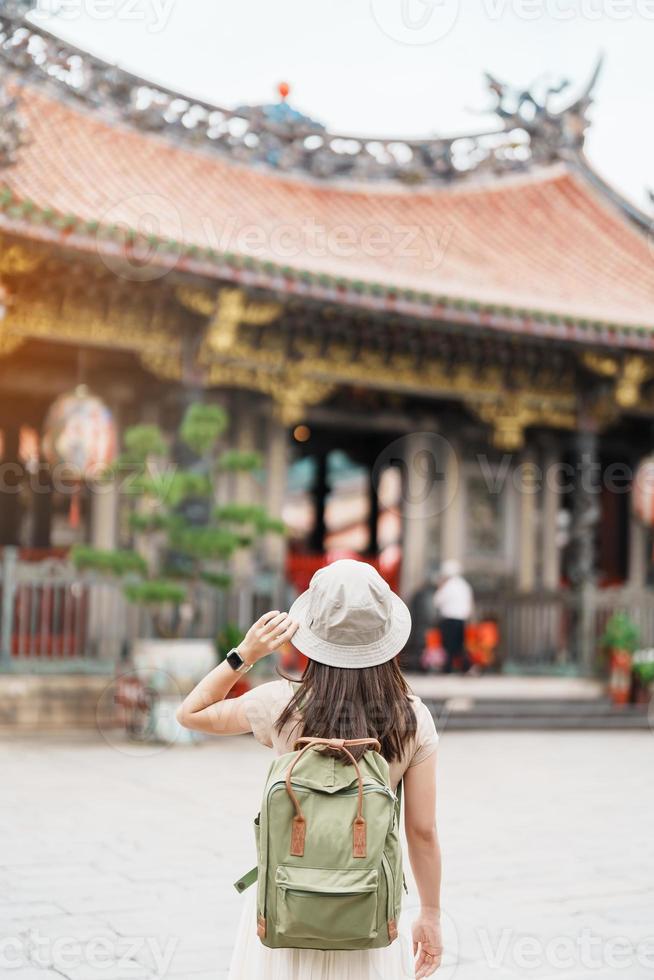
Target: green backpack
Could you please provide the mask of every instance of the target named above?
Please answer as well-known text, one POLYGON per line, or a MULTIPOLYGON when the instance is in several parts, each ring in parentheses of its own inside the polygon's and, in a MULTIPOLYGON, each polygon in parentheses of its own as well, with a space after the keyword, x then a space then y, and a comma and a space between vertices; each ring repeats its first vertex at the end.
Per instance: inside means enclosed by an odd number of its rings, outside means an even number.
POLYGON ((400 797, 390 789, 388 764, 379 753, 381 745, 374 739, 353 740, 302 738, 295 745, 303 748, 276 758, 269 771, 261 811, 254 823, 259 865, 234 885, 241 892, 258 878, 257 931, 263 945, 274 948, 286 947, 329 950, 349 950, 385 947, 396 938, 403 880, 401 846, 399 836, 400 797), (357 764, 348 747, 370 744, 371 748, 357 764), (322 749, 327 746, 343 753, 343 761, 322 749))

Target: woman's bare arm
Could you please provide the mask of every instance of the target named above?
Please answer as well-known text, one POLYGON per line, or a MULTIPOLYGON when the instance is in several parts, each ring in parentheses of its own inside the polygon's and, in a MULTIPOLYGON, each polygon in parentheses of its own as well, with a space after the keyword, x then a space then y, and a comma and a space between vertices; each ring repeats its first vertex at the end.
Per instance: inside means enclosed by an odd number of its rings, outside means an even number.
MULTIPOLYGON (((241 734, 251 731, 246 704, 247 696, 226 701, 226 697, 240 676, 224 661, 202 679, 186 698, 177 712, 177 719, 181 725, 190 729, 218 735, 230 735, 241 734)), ((238 649, 242 658, 246 663, 253 664, 278 648, 291 639, 298 626, 288 618, 288 614, 272 611, 265 614, 251 627, 238 649)))
POLYGON ((421 912, 413 927, 414 955, 416 955, 416 978, 431 976, 440 965, 442 953, 440 922, 441 855, 436 825, 436 752, 429 758, 407 770, 404 776, 405 814, 405 825, 410 861, 420 898, 421 912))

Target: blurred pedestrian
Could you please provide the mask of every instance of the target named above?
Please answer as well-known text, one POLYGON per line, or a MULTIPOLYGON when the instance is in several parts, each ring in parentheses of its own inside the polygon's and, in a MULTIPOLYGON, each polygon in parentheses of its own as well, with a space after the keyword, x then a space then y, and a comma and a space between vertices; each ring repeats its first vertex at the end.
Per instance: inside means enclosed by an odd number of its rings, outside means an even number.
POLYGON ((438 586, 434 595, 434 604, 440 617, 439 625, 445 657, 444 672, 449 673, 458 668, 463 672, 468 668, 468 659, 465 650, 465 627, 468 620, 472 617, 474 604, 473 592, 471 586, 463 576, 461 564, 458 560, 451 559, 443 562, 441 567, 438 586))

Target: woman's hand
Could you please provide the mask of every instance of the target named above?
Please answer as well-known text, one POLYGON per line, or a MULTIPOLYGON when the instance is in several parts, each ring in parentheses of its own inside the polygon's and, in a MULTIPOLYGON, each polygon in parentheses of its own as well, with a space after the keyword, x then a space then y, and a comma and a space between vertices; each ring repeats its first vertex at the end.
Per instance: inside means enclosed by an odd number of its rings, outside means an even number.
POLYGON ((250 627, 244 639, 238 646, 238 650, 243 660, 249 664, 254 664, 287 642, 291 640, 299 625, 290 619, 288 613, 276 611, 271 611, 266 613, 250 627))
POLYGON ((416 957, 415 974, 417 980, 430 976, 440 967, 443 951, 441 934, 440 917, 439 913, 422 912, 419 917, 414 923, 412 931, 413 937, 414 956, 416 957))

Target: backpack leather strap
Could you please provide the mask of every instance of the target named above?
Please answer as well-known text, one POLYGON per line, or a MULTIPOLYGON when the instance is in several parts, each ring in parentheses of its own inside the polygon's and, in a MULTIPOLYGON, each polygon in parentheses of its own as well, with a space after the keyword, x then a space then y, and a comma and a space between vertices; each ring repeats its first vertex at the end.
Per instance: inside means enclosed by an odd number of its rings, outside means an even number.
POLYGON ((297 740, 296 746, 303 746, 288 768, 286 775, 286 789, 296 811, 293 819, 290 850, 291 856, 303 857, 304 853, 306 833, 306 821, 299 801, 293 789, 291 781, 292 773, 299 760, 312 748, 327 747, 340 751, 346 756, 355 769, 358 782, 358 794, 357 813, 353 825, 353 857, 358 858, 366 858, 366 823, 363 814, 363 780, 359 765, 347 746, 369 745, 380 752, 380 743, 375 739, 352 739, 354 740, 314 738, 303 737, 297 740))

